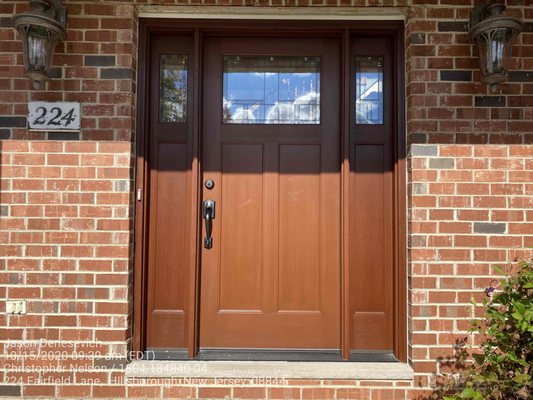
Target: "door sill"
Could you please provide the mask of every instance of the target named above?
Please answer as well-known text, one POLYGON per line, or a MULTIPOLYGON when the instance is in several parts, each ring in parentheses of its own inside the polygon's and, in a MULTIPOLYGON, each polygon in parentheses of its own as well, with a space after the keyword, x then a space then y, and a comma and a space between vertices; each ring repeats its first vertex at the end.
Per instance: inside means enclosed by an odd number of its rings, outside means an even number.
POLYGON ((277 379, 340 379, 363 380, 413 380, 413 370, 409 364, 396 362, 330 362, 246 361, 154 361, 136 360, 129 363, 126 367, 126 378, 199 378, 222 379, 256 379, 260 378, 277 379))

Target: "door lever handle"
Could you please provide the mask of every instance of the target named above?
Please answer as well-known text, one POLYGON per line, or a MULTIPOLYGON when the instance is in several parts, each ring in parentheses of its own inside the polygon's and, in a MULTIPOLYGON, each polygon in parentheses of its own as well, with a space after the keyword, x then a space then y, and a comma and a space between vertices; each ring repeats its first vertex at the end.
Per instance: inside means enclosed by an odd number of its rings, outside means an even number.
POLYGON ((215 217, 215 200, 203 200, 203 217, 205 222, 205 226, 206 236, 204 239, 204 246, 207 250, 212 248, 212 236, 213 220, 215 217))

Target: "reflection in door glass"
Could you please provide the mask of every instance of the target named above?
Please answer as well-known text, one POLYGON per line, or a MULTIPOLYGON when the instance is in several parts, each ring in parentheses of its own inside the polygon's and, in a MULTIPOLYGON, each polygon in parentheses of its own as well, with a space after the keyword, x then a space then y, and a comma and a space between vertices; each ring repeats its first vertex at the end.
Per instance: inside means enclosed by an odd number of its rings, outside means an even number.
POLYGON ((159 117, 160 122, 185 122, 187 118, 187 67, 188 57, 184 55, 162 55, 160 62, 160 101, 159 106, 160 110, 159 117))
POLYGON ((383 124, 383 57, 356 57, 356 124, 383 124))
POLYGON ((320 57, 286 56, 224 56, 223 102, 223 123, 240 124, 320 124, 320 57))

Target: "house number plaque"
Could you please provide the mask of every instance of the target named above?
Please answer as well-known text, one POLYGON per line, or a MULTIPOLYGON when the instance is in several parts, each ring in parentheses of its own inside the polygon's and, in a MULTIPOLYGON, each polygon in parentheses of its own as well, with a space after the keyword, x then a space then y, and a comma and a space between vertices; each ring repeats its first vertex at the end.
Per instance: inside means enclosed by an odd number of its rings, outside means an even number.
POLYGON ((80 102, 45 102, 37 101, 28 103, 28 124, 29 128, 35 130, 58 131, 76 131, 80 129, 80 102))

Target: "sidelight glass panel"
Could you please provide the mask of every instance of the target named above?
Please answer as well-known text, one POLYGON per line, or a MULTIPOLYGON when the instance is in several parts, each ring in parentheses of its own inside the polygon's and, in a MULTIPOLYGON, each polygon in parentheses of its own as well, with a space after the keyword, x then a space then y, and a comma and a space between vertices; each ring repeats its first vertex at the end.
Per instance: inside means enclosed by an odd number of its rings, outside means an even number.
POLYGON ((290 56, 224 56, 223 94, 223 122, 231 124, 320 124, 320 57, 290 56))
POLYGON ((186 122, 187 116, 187 71, 188 57, 185 55, 162 55, 160 61, 160 77, 159 122, 186 122))
POLYGON ((383 124, 383 57, 356 57, 356 100, 355 104, 356 120, 356 124, 383 124))

